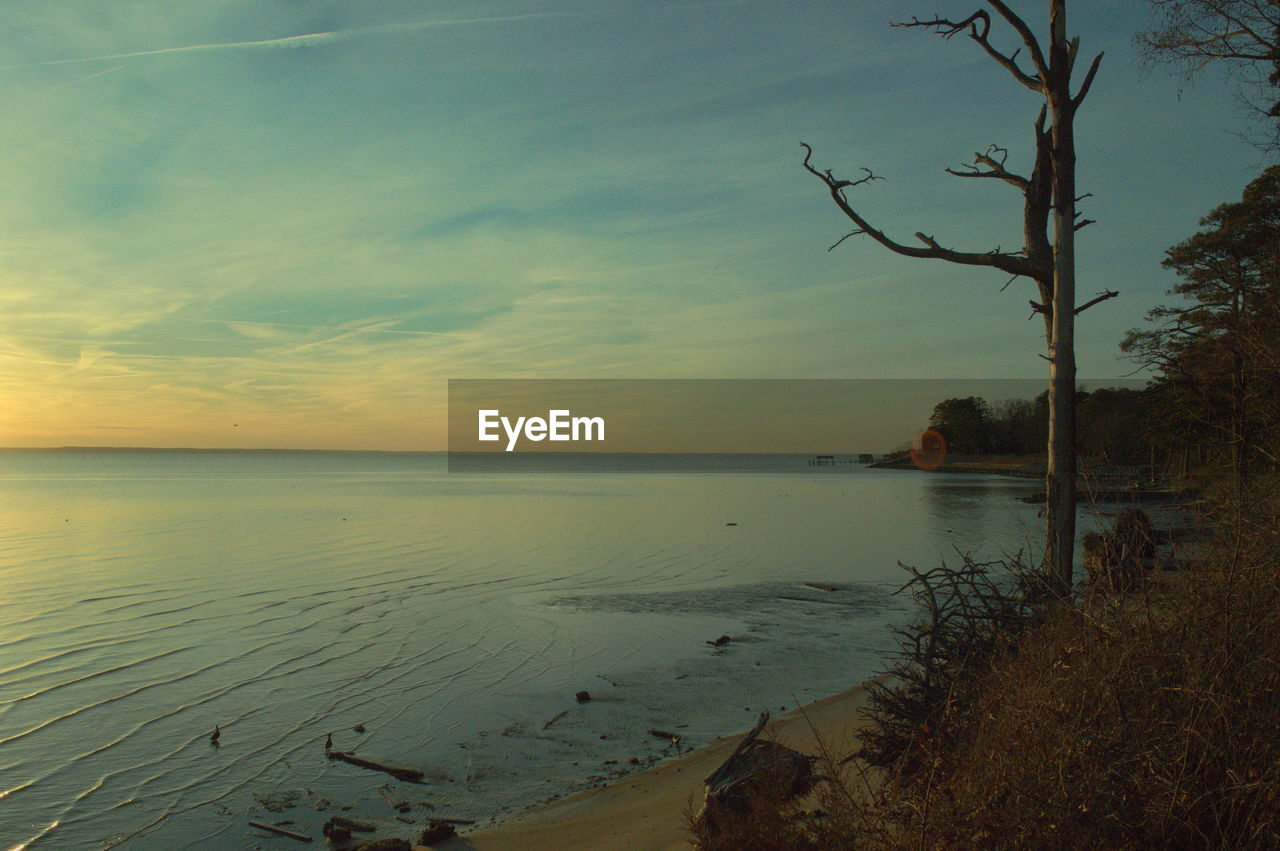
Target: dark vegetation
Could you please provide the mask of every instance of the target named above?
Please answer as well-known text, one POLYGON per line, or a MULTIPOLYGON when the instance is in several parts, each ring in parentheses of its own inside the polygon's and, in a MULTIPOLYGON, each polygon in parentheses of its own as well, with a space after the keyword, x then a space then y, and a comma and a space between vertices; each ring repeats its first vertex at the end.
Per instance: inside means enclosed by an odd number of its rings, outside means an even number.
MULTIPOLYGON (((949 452, 964 455, 1043 455, 1048 428, 1047 390, 1032 400, 1006 399, 992 404, 979 397, 951 398, 936 404, 929 422, 929 428, 943 435, 949 452)), ((1149 421, 1153 415, 1153 396, 1152 392, 1123 388, 1101 388, 1091 391, 1077 390, 1077 453, 1083 458, 1117 464, 1147 464, 1153 460, 1156 434, 1149 421)), ((1160 460, 1165 461, 1167 453, 1162 452, 1160 460)))
POLYGON ((1272 848, 1280 846, 1280 664, 1280 574, 1274 567, 1280 554, 1280 499, 1271 491, 1211 544, 1201 567, 1146 580, 1125 594, 1098 588, 1071 604, 1039 602, 1034 587, 1004 581, 1000 565, 972 565, 915 575, 912 586, 923 605, 923 618, 908 630, 896 679, 878 690, 859 761, 820 755, 817 794, 802 802, 775 791, 737 830, 698 838, 708 848, 1272 848))
POLYGON ((1038 572, 1000 562, 913 571, 908 585, 919 605, 919 619, 902 630, 902 655, 873 694, 857 754, 818 754, 815 790, 806 798, 792 798, 782 789, 765 790, 741 822, 696 838, 704 848, 1186 848, 1259 849, 1280 847, 1280 507, 1280 474, 1257 462, 1243 491, 1227 468, 1214 468, 1201 515, 1217 531, 1194 550, 1194 561, 1153 567, 1154 531, 1139 509, 1125 509, 1105 541, 1115 571, 1094 577, 1067 601, 1054 596, 1038 572))
POLYGON ((1221 205, 1201 221, 1203 230, 1170 249, 1164 264, 1182 279, 1170 294, 1181 297, 1177 304, 1156 307, 1147 314, 1153 328, 1131 331, 1121 346, 1135 361, 1157 372, 1154 398, 1161 437, 1193 460, 1230 473, 1237 488, 1243 487, 1253 469, 1274 469, 1280 460, 1275 451, 1280 431, 1280 166, 1272 166, 1247 186, 1240 201, 1221 205))

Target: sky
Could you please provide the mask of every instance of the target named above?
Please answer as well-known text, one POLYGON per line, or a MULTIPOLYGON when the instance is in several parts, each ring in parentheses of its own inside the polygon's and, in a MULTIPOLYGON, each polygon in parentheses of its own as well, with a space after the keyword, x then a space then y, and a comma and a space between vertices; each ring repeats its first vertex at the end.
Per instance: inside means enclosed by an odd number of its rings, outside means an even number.
MULTIPOLYGON (((887 25, 911 13, 965 16, 974 3, 784 0, 202 0, 5 0, 0 18, 0 446, 85 445, 443 450, 448 378, 1037 378, 1046 374, 1042 321, 1028 321, 1032 285, 991 272, 899 257, 860 237, 826 250, 850 229, 820 183, 801 168, 801 140, 813 145, 815 164, 849 175, 866 166, 887 179, 855 191, 863 212, 903 242, 920 230, 963 250, 1020 247, 1020 195, 999 182, 958 180, 943 174, 994 142, 1010 148, 1010 167, 1025 169, 1037 101, 970 42, 887 25)), ((1158 263, 1215 205, 1234 199, 1266 163, 1238 134, 1248 129, 1228 86, 1210 75, 1189 86, 1165 70, 1143 71, 1131 41, 1149 21, 1144 3, 1096 0, 1071 6, 1084 57, 1105 49, 1103 68, 1077 120, 1082 210, 1098 222, 1078 234, 1080 301, 1107 287, 1122 294, 1082 314, 1076 336, 1081 376, 1111 377, 1131 372, 1116 344, 1175 281, 1158 263)), ((1048 4, 1014 2, 1040 32, 1048 4)))

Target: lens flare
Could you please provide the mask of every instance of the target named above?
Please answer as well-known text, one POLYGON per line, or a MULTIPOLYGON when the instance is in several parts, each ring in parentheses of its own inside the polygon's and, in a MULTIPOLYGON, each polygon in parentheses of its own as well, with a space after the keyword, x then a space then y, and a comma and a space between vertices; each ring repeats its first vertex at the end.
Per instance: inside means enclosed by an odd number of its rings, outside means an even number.
POLYGON ((937 431, 930 429, 926 429, 916 436, 911 445, 910 452, 913 463, 922 470, 937 470, 943 463, 947 453, 946 439, 937 431))

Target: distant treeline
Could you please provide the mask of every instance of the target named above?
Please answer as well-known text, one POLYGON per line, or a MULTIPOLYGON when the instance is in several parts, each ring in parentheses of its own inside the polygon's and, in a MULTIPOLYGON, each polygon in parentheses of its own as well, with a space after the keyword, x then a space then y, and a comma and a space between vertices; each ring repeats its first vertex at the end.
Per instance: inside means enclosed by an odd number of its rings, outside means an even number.
MULTIPOLYGON (((1246 188, 1240 201, 1220 205, 1201 221, 1203 230, 1169 249, 1163 265, 1181 278, 1169 294, 1178 300, 1148 311, 1149 327, 1130 331, 1120 348, 1154 376, 1144 390, 1105 388, 1077 395, 1077 447, 1082 457, 1114 463, 1151 463, 1175 476, 1198 468, 1241 492, 1252 477, 1280 472, 1280 329, 1280 166, 1271 166, 1246 188)), ((949 452, 961 454, 1040 454, 1047 443, 1047 393, 1032 400, 1009 399, 992 404, 978 397, 946 399, 935 407, 929 425, 947 440, 949 452)))
MULTIPOLYGON (((1048 391, 1032 399, 1006 399, 993 404, 979 397, 951 398, 936 404, 928 426, 943 436, 951 453, 966 455, 1010 454, 1017 455, 1042 454, 1046 449, 1048 423, 1048 391)), ((1081 389, 1077 394, 1077 446, 1081 456, 1120 464, 1147 463, 1152 459, 1149 420, 1152 401, 1147 392, 1124 388, 1102 388, 1091 391, 1081 389)))

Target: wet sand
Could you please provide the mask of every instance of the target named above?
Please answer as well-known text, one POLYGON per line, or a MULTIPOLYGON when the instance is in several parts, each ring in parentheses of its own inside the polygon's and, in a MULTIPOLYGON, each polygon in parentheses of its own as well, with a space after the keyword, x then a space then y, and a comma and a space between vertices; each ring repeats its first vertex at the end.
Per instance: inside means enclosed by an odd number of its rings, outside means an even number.
MULTIPOLYGON (((476 849, 483 850, 572 848, 611 849, 681 849, 689 847, 685 811, 700 806, 704 779, 726 759, 746 731, 742 731, 680 757, 605 785, 517 815, 498 827, 477 831, 439 845, 443 849, 476 849)), ((865 683, 774 718, 768 729, 774 739, 804 753, 818 754, 818 737, 836 755, 848 754, 854 747, 853 733, 865 722, 858 710, 868 697, 865 683)))

